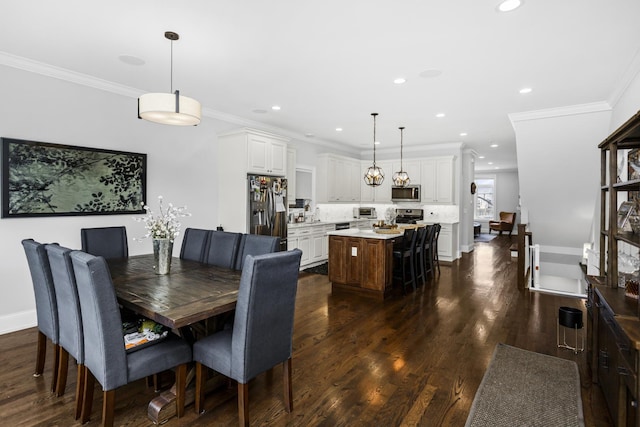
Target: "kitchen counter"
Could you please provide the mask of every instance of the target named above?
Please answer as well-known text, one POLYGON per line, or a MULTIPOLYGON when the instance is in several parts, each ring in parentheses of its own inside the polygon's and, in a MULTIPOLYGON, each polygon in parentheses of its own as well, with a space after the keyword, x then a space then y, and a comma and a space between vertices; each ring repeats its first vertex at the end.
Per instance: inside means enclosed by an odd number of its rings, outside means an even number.
POLYGON ((386 240, 393 239, 402 236, 402 232, 400 229, 398 233, 390 234, 377 233, 370 229, 360 229, 357 228, 353 229, 338 230, 332 231, 326 233, 330 236, 339 236, 359 238, 375 239, 386 240))

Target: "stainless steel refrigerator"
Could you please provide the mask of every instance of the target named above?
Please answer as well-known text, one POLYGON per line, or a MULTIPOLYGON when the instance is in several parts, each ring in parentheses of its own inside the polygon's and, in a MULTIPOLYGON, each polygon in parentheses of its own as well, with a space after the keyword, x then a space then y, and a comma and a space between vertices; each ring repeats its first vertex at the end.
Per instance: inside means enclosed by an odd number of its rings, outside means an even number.
POLYGON ((248 215, 248 229, 250 234, 256 234, 273 236, 277 236, 281 238, 280 251, 287 251, 287 211, 288 207, 287 200, 287 179, 280 177, 268 176, 248 175, 247 179, 248 185, 249 210, 248 215))

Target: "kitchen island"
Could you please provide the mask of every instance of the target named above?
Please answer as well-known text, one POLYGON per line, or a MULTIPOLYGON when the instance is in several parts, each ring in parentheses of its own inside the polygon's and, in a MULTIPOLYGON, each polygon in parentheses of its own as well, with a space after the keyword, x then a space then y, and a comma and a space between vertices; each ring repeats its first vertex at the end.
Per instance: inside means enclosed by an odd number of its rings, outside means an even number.
POLYGON ((377 233, 372 230, 348 229, 328 232, 329 240, 329 259, 328 263, 329 279, 332 284, 332 289, 354 291, 381 299, 388 295, 392 287, 393 253, 393 247, 395 240, 401 238, 402 231, 392 234, 377 233))

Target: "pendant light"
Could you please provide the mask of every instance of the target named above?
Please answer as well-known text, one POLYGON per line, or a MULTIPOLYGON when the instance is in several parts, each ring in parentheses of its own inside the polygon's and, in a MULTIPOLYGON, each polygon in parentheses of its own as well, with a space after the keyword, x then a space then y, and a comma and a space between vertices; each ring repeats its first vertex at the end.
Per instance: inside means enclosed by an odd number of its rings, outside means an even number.
POLYGON ((400 171, 394 173, 393 177, 393 181, 394 185, 400 187, 404 187, 410 184, 410 179, 407 172, 403 171, 403 133, 404 127, 399 127, 401 134, 401 156, 400 171))
POLYGON ((197 125, 201 122, 201 106, 199 102, 194 99, 180 95, 179 90, 173 91, 173 42, 179 39, 179 35, 175 32, 167 31, 164 37, 171 41, 171 66, 170 73, 171 93, 150 93, 142 95, 138 99, 138 118, 157 123, 182 126, 197 125))
POLYGON ((374 187, 379 186, 383 183, 384 179, 384 174, 383 170, 376 165, 376 159, 375 155, 376 147, 376 117, 379 113, 372 113, 374 121, 374 125, 373 138, 374 142, 373 149, 373 165, 368 168, 364 176, 364 180, 367 185, 374 187))

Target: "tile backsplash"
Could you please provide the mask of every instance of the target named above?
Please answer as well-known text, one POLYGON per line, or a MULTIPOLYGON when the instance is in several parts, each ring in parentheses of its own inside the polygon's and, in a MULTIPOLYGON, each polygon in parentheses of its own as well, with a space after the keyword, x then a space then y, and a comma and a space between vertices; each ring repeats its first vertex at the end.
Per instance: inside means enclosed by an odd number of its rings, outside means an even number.
POLYGON ((371 203, 367 204, 364 203, 360 204, 317 204, 315 214, 317 219, 328 222, 335 221, 348 220, 353 218, 353 208, 363 206, 371 206, 376 208, 378 219, 385 219, 385 213, 388 208, 420 208, 424 210, 424 219, 427 221, 438 221, 455 222, 459 221, 459 206, 455 205, 430 205, 408 204, 387 204, 371 203))

